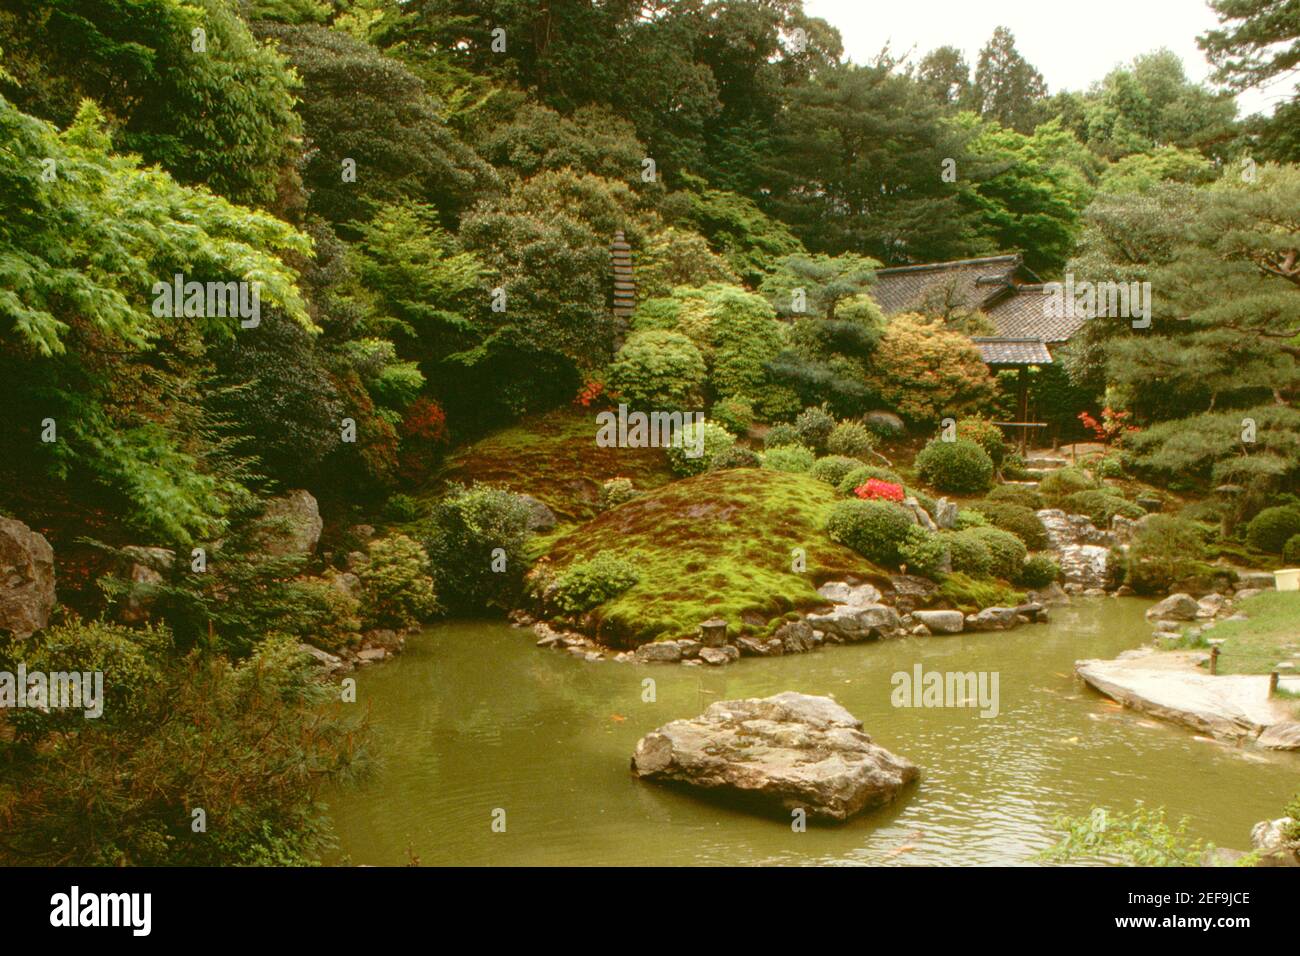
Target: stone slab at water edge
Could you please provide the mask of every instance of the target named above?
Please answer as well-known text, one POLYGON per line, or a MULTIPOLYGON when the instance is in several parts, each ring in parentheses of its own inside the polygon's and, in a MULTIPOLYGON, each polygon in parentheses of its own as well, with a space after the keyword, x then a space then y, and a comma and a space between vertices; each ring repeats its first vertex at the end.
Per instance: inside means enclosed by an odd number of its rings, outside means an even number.
POLYGON ((715 702, 698 718, 672 721, 639 740, 631 762, 633 773, 643 779, 687 785, 788 817, 801 807, 812 820, 842 822, 863 811, 892 801, 920 773, 914 764, 873 743, 860 721, 831 698, 786 691, 771 697, 715 702))

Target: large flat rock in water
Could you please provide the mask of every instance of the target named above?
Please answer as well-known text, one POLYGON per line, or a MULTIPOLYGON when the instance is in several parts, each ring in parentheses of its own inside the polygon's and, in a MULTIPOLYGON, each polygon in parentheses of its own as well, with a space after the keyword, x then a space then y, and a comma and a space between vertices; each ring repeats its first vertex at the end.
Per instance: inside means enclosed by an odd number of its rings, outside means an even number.
POLYGON ((1277 746, 1269 742, 1297 719, 1282 702, 1268 697, 1268 675, 1212 675, 1196 666, 1204 653, 1144 650, 1128 652, 1113 660, 1091 660, 1075 662, 1076 673, 1091 686, 1124 705, 1216 737, 1238 741, 1254 739, 1265 733, 1264 746, 1277 746))
POLYGON ((734 798, 785 815, 802 807, 811 819, 840 822, 862 811, 892 801, 906 785, 918 777, 918 769, 910 762, 873 743, 860 722, 831 698, 786 692, 767 698, 715 702, 700 717, 673 721, 646 735, 638 743, 631 762, 633 772, 643 779, 684 784, 734 798))

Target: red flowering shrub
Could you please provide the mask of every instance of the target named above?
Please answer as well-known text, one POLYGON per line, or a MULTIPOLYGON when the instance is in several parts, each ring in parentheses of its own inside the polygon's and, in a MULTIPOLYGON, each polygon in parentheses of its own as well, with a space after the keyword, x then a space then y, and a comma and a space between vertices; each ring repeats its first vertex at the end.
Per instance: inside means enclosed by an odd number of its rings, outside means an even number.
POLYGON ((1098 440, 1106 444, 1119 444, 1125 433, 1139 431, 1138 427, 1125 423, 1131 413, 1127 411, 1114 411, 1109 407, 1102 409, 1102 421, 1098 422, 1088 411, 1082 412, 1077 416, 1084 426, 1095 434, 1098 440))
POLYGON ((573 405, 585 408, 589 407, 604 394, 605 385, 602 380, 594 378, 585 379, 583 386, 573 400, 573 405))
POLYGON ((440 444, 447 442, 449 438, 445 412, 438 402, 426 397, 419 397, 408 408, 401 424, 400 434, 404 440, 440 444))
POLYGON ((867 500, 883 500, 901 503, 904 499, 904 490, 902 485, 878 479, 871 478, 861 485, 857 486, 854 490, 855 495, 860 499, 867 500))

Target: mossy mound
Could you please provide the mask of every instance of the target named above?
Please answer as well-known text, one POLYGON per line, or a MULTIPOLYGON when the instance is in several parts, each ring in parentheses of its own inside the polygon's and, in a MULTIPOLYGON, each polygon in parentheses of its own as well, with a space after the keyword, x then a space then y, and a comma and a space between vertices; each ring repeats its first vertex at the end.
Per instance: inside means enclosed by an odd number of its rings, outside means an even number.
POLYGON ((634 587, 593 610, 588 630, 606 643, 628 646, 652 640, 694 636, 700 622, 717 616, 728 621, 730 633, 765 633, 777 627, 786 615, 827 603, 815 591, 817 584, 849 575, 880 581, 883 571, 849 549, 831 542, 824 530, 827 515, 838 499, 833 488, 807 475, 752 469, 716 471, 674 483, 613 509, 553 541, 547 555, 550 568, 559 573, 576 560, 609 550, 634 563, 640 578, 634 587), (804 548, 806 571, 794 571, 793 549, 804 548))
POLYGON ((637 489, 646 490, 661 487, 673 478, 663 448, 606 448, 596 445, 596 410, 561 409, 525 419, 518 424, 488 436, 453 453, 439 473, 437 485, 448 482, 467 484, 477 481, 498 485, 514 492, 530 494, 547 504, 563 523, 588 521, 599 512, 601 483, 616 476, 630 478, 637 489))

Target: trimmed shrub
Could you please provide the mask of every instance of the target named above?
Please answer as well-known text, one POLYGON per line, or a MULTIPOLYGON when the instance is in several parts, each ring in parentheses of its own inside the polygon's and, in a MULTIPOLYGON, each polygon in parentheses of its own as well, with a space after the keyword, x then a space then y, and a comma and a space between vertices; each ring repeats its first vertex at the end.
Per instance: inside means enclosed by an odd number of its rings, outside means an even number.
POLYGON ((412 496, 401 493, 397 493, 390 496, 384 504, 384 515, 387 520, 397 523, 403 523, 416 520, 420 515, 420 503, 412 496))
POLYGON ((1006 502, 986 501, 972 503, 971 508, 987 517, 993 526, 1012 533, 1021 539, 1030 550, 1040 550, 1048 546, 1048 538, 1045 527, 1033 510, 1023 506, 1006 502))
POLYGON ((953 530, 959 531, 971 528, 988 527, 990 523, 987 517, 981 513, 971 509, 963 508, 958 510, 953 530))
POLYGON ((844 476, 836 486, 839 494, 846 496, 854 496, 856 488, 864 484, 869 480, 874 479, 902 485, 902 479, 891 470, 876 466, 860 465, 844 476))
POLYGON ((1289 539, 1300 533, 1300 506, 1292 505, 1282 505, 1263 509, 1248 524, 1246 534, 1247 542, 1256 549, 1275 554, 1281 554, 1289 539))
POLYGON ((930 532, 914 524, 908 531, 904 540, 898 547, 900 563, 906 565, 908 573, 933 578, 950 569, 950 555, 949 546, 945 536, 930 532))
POLYGON ((871 432, 863 423, 849 420, 840 422, 833 428, 826 441, 826 448, 829 454, 856 458, 867 453, 873 446, 874 440, 871 432))
POLYGON ((941 491, 962 494, 971 494, 985 491, 990 485, 994 471, 993 461, 981 446, 971 441, 961 439, 951 442, 931 440, 916 458, 917 472, 925 482, 941 491))
POLYGON ((899 561, 898 547, 906 540, 909 528, 916 527, 911 516, 899 506, 883 502, 852 499, 836 503, 827 520, 826 530, 831 539, 852 549, 875 563, 887 566, 896 566, 899 561))
POLYGON ((674 434, 671 446, 666 450, 671 469, 680 476, 690 476, 699 474, 709 469, 711 463, 716 457, 734 446, 735 440, 733 435, 717 424, 710 422, 691 422, 674 434), (696 455, 697 448, 702 451, 696 455))
POLYGON ((1023 586, 1036 589, 1047 587, 1059 578, 1060 570, 1056 562, 1046 555, 1032 555, 1025 561, 1015 582, 1023 586))
POLYGON ((795 419, 794 426, 800 443, 818 453, 826 452, 828 438, 836 426, 836 420, 823 405, 822 407, 806 407, 795 419))
POLYGON ((1296 534, 1289 538, 1283 548, 1282 554, 1284 562, 1292 566, 1300 565, 1300 534, 1296 534))
POLYGON ((985 498, 990 501, 1011 503, 1035 511, 1043 509, 1045 505, 1043 497, 1036 489, 1021 485, 1004 484, 993 487, 985 498))
POLYGON ((424 549, 414 540, 404 535, 399 534, 374 542, 369 548, 369 560, 356 571, 364 589, 362 609, 367 626, 406 629, 431 616, 439 610, 432 579, 429 573, 429 559, 424 549))
POLYGON ((643 493, 635 488, 631 479, 624 477, 617 477, 606 480, 602 485, 600 503, 602 511, 613 508, 639 497, 643 493))
POLYGON ((636 408, 677 409, 686 407, 699 394, 706 377, 705 362, 696 345, 684 334, 663 330, 647 330, 632 332, 609 367, 606 384, 608 390, 636 408))
POLYGON ((1132 519, 1142 518, 1147 513, 1143 508, 1119 496, 1103 490, 1086 490, 1070 494, 1063 501, 1064 508, 1069 512, 1086 514, 1098 528, 1104 529, 1109 528, 1112 517, 1117 514, 1132 519))
POLYGON ((813 451, 801 445, 786 445, 767 450, 762 457, 762 467, 766 469, 791 473, 808 473, 814 465, 816 459, 813 451))
POLYGON ((860 466, 860 462, 853 458, 840 455, 830 455, 817 460, 810 472, 813 477, 834 487, 851 472, 860 466))
POLYGON ((735 435, 744 436, 755 423, 756 418, 752 403, 746 398, 739 396, 729 396, 715 403, 710 413, 712 419, 735 435))
POLYGON ((1165 593, 1175 583, 1195 576, 1199 570, 1204 551, 1204 543, 1200 532, 1192 522, 1157 513, 1145 521, 1130 545, 1125 566, 1125 583, 1141 594, 1165 593))
POLYGON ((574 562, 557 578, 555 585, 555 603, 565 614, 581 614, 615 597, 634 586, 639 581, 639 574, 633 564, 609 551, 601 550, 592 559, 574 562))
POLYGON ((989 572, 992 576, 1010 581, 1015 579, 1020 574, 1028 553, 1024 544, 1015 534, 993 527, 971 529, 961 533, 972 536, 985 545, 991 556, 989 572))
POLYGON ((780 423, 771 427, 764 438, 764 447, 768 449, 789 445, 801 444, 798 432, 794 425, 786 423, 780 423))
POLYGON ((978 578, 987 576, 993 560, 991 550, 976 533, 980 529, 973 528, 944 534, 949 550, 952 570, 978 578))
POLYGON ((1094 479, 1080 468, 1070 466, 1049 472, 1041 479, 1038 490, 1047 502, 1060 502, 1070 495, 1082 491, 1098 489, 1098 484, 1094 479))
POLYGON ((709 470, 713 471, 740 468, 762 468, 762 458, 758 453, 747 447, 737 443, 719 453, 710 463, 709 470))
POLYGON ((996 470, 1001 468, 1007 448, 1000 428, 989 419, 981 418, 963 418, 958 420, 956 430, 958 439, 965 439, 975 442, 988 454, 996 470))
POLYGON ((454 612, 464 614, 480 613, 490 607, 507 610, 514 607, 523 583, 523 574, 529 563, 526 547, 532 510, 529 503, 520 496, 499 488, 477 484, 470 488, 454 487, 432 509, 423 543, 431 561, 439 600, 454 612), (504 549, 506 556, 505 572, 493 571, 493 554, 496 548, 504 549))

